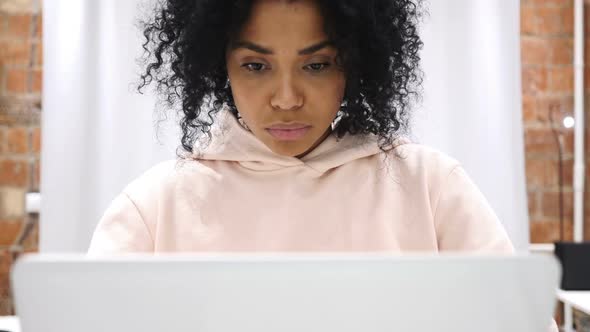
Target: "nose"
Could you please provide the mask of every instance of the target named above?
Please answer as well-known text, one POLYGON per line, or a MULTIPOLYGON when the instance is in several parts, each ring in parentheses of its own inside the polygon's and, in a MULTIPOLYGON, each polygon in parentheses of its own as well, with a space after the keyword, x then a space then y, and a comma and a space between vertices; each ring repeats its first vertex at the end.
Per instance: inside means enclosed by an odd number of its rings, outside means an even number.
POLYGON ((291 75, 285 75, 279 78, 277 87, 272 96, 270 102, 273 109, 278 110, 297 110, 303 106, 303 96, 297 87, 297 85, 294 79, 291 75))

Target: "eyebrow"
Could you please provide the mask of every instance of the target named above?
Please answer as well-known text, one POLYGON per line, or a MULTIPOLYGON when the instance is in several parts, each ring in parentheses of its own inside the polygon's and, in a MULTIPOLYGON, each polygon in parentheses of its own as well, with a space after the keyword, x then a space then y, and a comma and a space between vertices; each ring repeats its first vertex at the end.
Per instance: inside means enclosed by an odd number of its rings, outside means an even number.
MULTIPOLYGON (((232 44, 232 49, 245 48, 261 54, 275 54, 272 50, 259 45, 252 42, 246 41, 237 41, 232 44)), ((334 45, 331 41, 327 40, 320 42, 307 47, 298 51, 298 55, 307 55, 312 54, 326 47, 334 45)))

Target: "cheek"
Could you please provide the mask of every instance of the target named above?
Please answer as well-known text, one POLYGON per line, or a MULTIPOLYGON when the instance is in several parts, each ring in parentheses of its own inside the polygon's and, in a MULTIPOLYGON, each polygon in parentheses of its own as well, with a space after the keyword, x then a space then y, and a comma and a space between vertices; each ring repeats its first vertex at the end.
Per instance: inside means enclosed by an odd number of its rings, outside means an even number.
POLYGON ((260 92, 251 81, 253 80, 248 80, 240 71, 239 67, 230 61, 230 63, 227 67, 229 82, 234 102, 240 113, 244 113, 251 109, 256 107, 255 103, 258 98, 257 96, 260 92))
POLYGON ((337 81, 335 85, 335 91, 334 93, 336 97, 338 104, 340 105, 344 97, 345 90, 346 86, 346 81, 344 77, 344 75, 342 75, 337 81))
POLYGON ((323 105, 323 108, 331 111, 330 113, 338 111, 340 107, 342 100, 344 96, 345 85, 345 81, 343 77, 335 77, 319 85, 315 86, 314 89, 310 89, 310 93, 312 93, 315 101, 319 104, 323 105))
POLYGON ((250 113, 250 110, 260 109, 265 100, 265 94, 264 90, 260 88, 260 86, 244 80, 236 79, 232 81, 230 77, 230 84, 234 101, 240 113, 250 113))

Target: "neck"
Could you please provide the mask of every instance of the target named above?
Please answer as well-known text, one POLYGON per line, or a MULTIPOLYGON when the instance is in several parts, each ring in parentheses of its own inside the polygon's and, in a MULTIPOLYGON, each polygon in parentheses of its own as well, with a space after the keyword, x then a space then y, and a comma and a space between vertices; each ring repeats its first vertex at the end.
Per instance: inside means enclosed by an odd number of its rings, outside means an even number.
POLYGON ((295 157, 300 159, 302 158, 306 155, 312 151, 318 146, 332 133, 332 129, 331 126, 329 126, 325 133, 307 150, 303 153, 299 155, 298 155, 295 157))

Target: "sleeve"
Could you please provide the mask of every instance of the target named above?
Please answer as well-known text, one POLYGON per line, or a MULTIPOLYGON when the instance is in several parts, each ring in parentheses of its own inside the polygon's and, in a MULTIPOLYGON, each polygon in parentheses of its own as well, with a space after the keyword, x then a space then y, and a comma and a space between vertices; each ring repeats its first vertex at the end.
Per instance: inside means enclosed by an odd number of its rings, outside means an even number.
POLYGON ((152 235, 136 205, 126 193, 120 193, 111 203, 100 220, 92 238, 88 252, 88 256, 96 256, 114 254, 131 253, 150 252, 154 252, 154 243, 152 235))
MULTIPOLYGON (((471 180, 461 166, 456 166, 448 175, 445 185, 442 187, 435 213, 435 225, 437 229, 437 235, 440 251, 465 251, 493 253, 505 253, 509 254, 514 252, 514 248, 504 228, 483 195, 471 180)), ((547 331, 552 332, 558 332, 558 326, 552 318, 547 331)))
POLYGON ((434 212, 434 220, 439 248, 440 251, 459 251, 509 253, 514 252, 514 248, 503 226, 483 195, 471 180, 461 166, 455 166, 443 182, 434 212))

